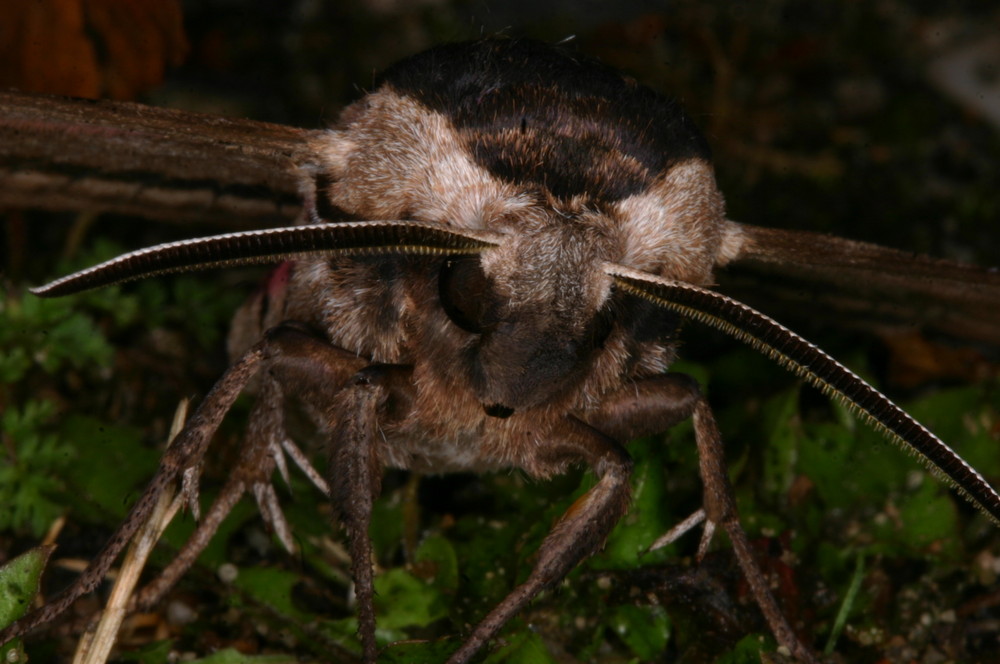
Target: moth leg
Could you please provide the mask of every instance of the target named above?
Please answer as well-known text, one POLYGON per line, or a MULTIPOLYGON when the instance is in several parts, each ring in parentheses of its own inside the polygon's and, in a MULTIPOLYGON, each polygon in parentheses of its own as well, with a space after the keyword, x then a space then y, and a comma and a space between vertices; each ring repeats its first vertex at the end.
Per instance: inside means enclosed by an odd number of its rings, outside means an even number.
MULTIPOLYGON (((325 393, 342 385, 364 362, 351 353, 338 348, 291 323, 286 323, 267 332, 267 357, 260 388, 248 425, 246 446, 240 455, 239 463, 202 520, 179 552, 155 580, 149 583, 136 597, 133 606, 141 610, 156 604, 187 571, 211 540, 221 523, 246 491, 253 491, 266 522, 271 525, 287 550, 294 551, 294 542, 270 482, 277 456, 284 454, 290 444, 285 430, 283 382, 295 381, 296 392, 325 393)), ((296 464, 311 466, 304 457, 296 460, 296 464)))
POLYGON ((632 467, 631 459, 620 444, 578 419, 569 416, 553 435, 558 438, 546 447, 539 450, 543 467, 554 472, 562 470, 570 463, 584 461, 598 477, 597 484, 573 503, 556 524, 539 548, 535 565, 527 580, 515 589, 481 621, 465 642, 448 660, 449 664, 465 663, 541 591, 559 581, 581 560, 593 554, 604 542, 608 534, 625 512, 630 498, 629 478, 632 467))
MULTIPOLYGON (((701 396, 700 388, 692 377, 679 373, 670 373, 639 380, 627 385, 604 400, 600 408, 582 415, 592 426, 620 441, 624 441, 669 430, 674 426, 692 417, 701 396)), ((652 551, 672 543, 697 526, 704 524, 698 558, 699 562, 706 552, 716 525, 706 518, 706 512, 702 507, 677 524, 652 544, 647 551, 652 551)))
POLYGON ((646 549, 645 553, 649 553, 669 545, 675 542, 688 532, 703 523, 705 524, 696 559, 700 563, 705 555, 707 547, 714 532, 714 523, 706 521, 707 517, 704 508, 700 508, 674 526, 655 541, 646 549))
POLYGON ((303 451, 289 438, 284 438, 281 443, 281 448, 296 465, 299 469, 307 478, 320 492, 329 497, 330 493, 329 485, 320 472, 316 469, 303 451))
POLYGON ((371 541, 368 532, 374 498, 380 492, 383 463, 381 456, 382 438, 379 426, 408 414, 413 395, 410 367, 395 365, 367 365, 367 361, 336 347, 291 324, 284 324, 269 336, 280 335, 285 342, 269 356, 268 373, 288 396, 297 397, 321 418, 330 438, 329 494, 348 535, 358 608, 359 629, 365 661, 375 662, 376 657, 374 595, 371 541))
POLYGON ((0 632, 0 643, 4 643, 56 618, 81 596, 93 591, 101 582, 114 561, 135 534, 141 525, 147 521, 162 492, 183 471, 200 463, 211 438, 238 395, 256 371, 265 354, 266 341, 262 341, 251 348, 234 364, 212 388, 176 440, 165 452, 156 473, 121 524, 103 548, 75 582, 55 596, 49 603, 29 613, 0 632))
MULTIPOLYGON (((187 572, 210 541, 223 521, 246 491, 268 481, 275 466, 274 450, 271 444, 275 436, 283 434, 281 416, 280 389, 269 377, 264 380, 260 395, 251 414, 246 446, 240 453, 240 460, 209 509, 199 521, 197 527, 177 554, 158 576, 137 594, 132 604, 132 609, 144 610, 158 603, 166 592, 187 572)), ((286 549, 294 546, 289 528, 280 511, 275 515, 273 508, 261 506, 261 511, 264 518, 275 530, 286 549)), ((261 504, 261 494, 255 493, 261 504)))
POLYGON ((383 442, 380 424, 390 422, 409 410, 413 390, 410 367, 396 365, 372 365, 358 372, 338 394, 329 411, 331 442, 329 476, 332 500, 348 537, 357 604, 358 630, 362 645, 364 662, 376 662, 378 651, 375 635, 374 591, 372 561, 373 553, 369 530, 374 500, 380 492, 384 463, 382 455, 383 442))
POLYGON ((330 438, 329 494, 348 536, 358 609, 359 630, 365 662, 374 662, 377 656, 371 540, 368 531, 374 499, 380 491, 383 462, 381 456, 382 438, 379 426, 406 414, 412 399, 411 368, 397 365, 367 365, 365 360, 315 339, 310 342, 301 339, 294 347, 294 351, 273 366, 271 372, 289 395, 296 396, 320 414, 330 438))
POLYGON ((704 486, 703 506, 651 545, 651 550, 667 544, 699 524, 704 524, 698 550, 698 560, 703 559, 717 526, 725 529, 731 540, 737 561, 775 638, 800 661, 816 662, 809 650, 800 642, 768 589, 768 584, 753 555, 747 536, 740 523, 732 488, 727 473, 723 445, 709 406, 696 381, 688 375, 673 373, 637 381, 606 399, 601 408, 587 415, 587 420, 595 427, 623 440, 666 430, 688 417, 693 418, 701 475, 704 486))
POLYGON ((638 380, 627 384, 618 391, 605 398, 599 408, 579 415, 595 428, 618 441, 628 441, 639 437, 661 433, 692 417, 701 395, 699 384, 692 377, 681 373, 669 373, 638 380))
POLYGON ((225 518, 235 506, 243 494, 244 489, 242 482, 230 480, 222 489, 194 531, 171 562, 159 573, 155 579, 141 589, 135 596, 129 606, 129 612, 147 610, 158 603, 164 596, 190 568, 210 541, 225 518))
POLYGON ((791 652, 792 656, 800 661, 813 664, 817 661, 809 650, 801 643, 769 590, 767 581, 755 558, 747 536, 740 523, 732 487, 729 480, 721 437, 707 401, 703 397, 698 400, 693 419, 699 455, 700 471, 704 485, 704 507, 709 523, 714 523, 726 530, 732 544, 737 561, 760 609, 777 641, 791 652))

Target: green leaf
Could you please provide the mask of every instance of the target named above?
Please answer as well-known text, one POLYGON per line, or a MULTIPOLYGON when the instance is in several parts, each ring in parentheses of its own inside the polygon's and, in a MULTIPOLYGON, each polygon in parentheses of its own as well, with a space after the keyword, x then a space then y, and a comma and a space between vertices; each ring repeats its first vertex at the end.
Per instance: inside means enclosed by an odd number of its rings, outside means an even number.
POLYGON ((802 437, 801 426, 798 418, 799 406, 799 390, 797 386, 792 389, 786 390, 771 398, 766 402, 759 416, 763 421, 767 444, 763 451, 764 469, 764 490, 771 494, 783 494, 788 491, 795 476, 798 452, 802 437))
POLYGON ((376 602, 379 613, 379 629, 403 629, 409 627, 423 627, 447 615, 447 609, 444 601, 437 589, 429 583, 417 578, 402 568, 395 568, 375 577, 376 602))
POLYGON ((626 643, 634 654, 641 660, 654 660, 665 648, 670 636, 670 624, 668 616, 662 607, 652 606, 621 605, 615 608, 610 620, 610 625, 615 634, 626 643))
POLYGON ((643 555, 650 544, 686 515, 672 515, 669 509, 671 502, 666 487, 668 443, 665 437, 650 437, 631 442, 628 449, 636 461, 635 471, 632 478, 632 502, 626 515, 617 525, 609 537, 602 553, 593 560, 592 567, 599 569, 630 569, 642 564, 656 563, 663 557, 665 552, 654 553, 648 556, 643 555))
POLYGON ((418 547, 414 557, 417 562, 429 564, 433 569, 433 575, 430 581, 438 591, 452 593, 457 589, 459 582, 459 571, 457 555, 450 541, 442 536, 432 536, 424 539, 418 547))
POLYGON ((299 609, 295 604, 292 597, 293 588, 300 580, 300 575, 289 571, 275 568, 241 568, 233 585, 256 601, 286 618, 291 622, 307 622, 315 619, 312 615, 299 609))
POLYGON ((716 664, 760 664, 762 660, 761 656, 761 652, 765 650, 765 639, 759 635, 755 634, 751 634, 746 636, 737 643, 735 647, 723 656, 719 657, 716 664))
MULTIPOLYGON (((24 615, 32 604, 39 592, 41 575, 55 546, 40 546, 28 551, 0 566, 0 628, 6 627, 24 615)), ((23 662, 28 660, 18 638, 0 647, 0 662, 23 662)))
POLYGON ((90 510, 89 518, 99 520, 108 515, 118 518, 124 516, 129 505, 129 498, 136 498, 136 492, 146 484, 158 465, 161 451, 142 445, 142 433, 134 427, 108 425, 86 415, 74 415, 64 420, 61 438, 72 442, 76 449, 80 451, 75 460, 67 469, 67 481, 75 490, 88 497, 87 501, 78 503, 77 508, 90 510))
POLYGON ((61 477, 69 462, 75 455, 69 442, 43 431, 55 408, 51 402, 31 400, 8 408, 0 418, 0 433, 12 444, 0 453, 0 458, 10 456, 0 466, 0 529, 29 530, 37 537, 41 536, 64 509, 59 503, 64 484, 61 477))
POLYGON ((900 519, 902 526, 900 533, 900 545, 911 553, 927 551, 933 544, 937 554, 952 557, 959 553, 961 540, 958 527, 957 512, 955 504, 941 484, 933 481, 925 472, 919 490, 907 497, 900 507, 900 519))

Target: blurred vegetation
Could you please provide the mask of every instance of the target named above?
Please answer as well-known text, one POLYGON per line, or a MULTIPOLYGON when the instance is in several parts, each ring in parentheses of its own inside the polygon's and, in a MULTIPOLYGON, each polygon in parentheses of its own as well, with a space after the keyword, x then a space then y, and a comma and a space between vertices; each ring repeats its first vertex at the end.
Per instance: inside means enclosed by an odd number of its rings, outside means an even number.
MULTIPOLYGON (((973 2, 941 8, 931 3, 678 2, 665 9, 650 4, 515 6, 445 0, 409 3, 253 3, 253 8, 216 0, 184 7, 190 56, 147 101, 310 126, 331 122, 340 106, 370 86, 373 71, 434 43, 498 32, 558 40, 573 34, 579 48, 682 100, 709 136, 732 218, 753 223, 830 232, 913 250, 1000 266, 1000 142, 996 128, 933 88, 926 67, 939 52, 1000 21, 997 11, 973 2)), ((717 409, 744 520, 782 605, 807 642, 820 651, 829 641, 834 662, 1000 661, 1000 532, 905 454, 753 352, 701 330, 689 329, 678 368, 697 377, 717 409)), ((153 472, 178 398, 204 394, 226 366, 222 342, 228 318, 260 274, 237 272, 164 279, 47 302, 27 295, 25 287, 129 249, 224 229, 10 210, 5 215, 3 292, 0 309, 0 564, 37 544, 59 515, 67 517, 42 588, 47 596, 73 578, 74 562, 92 557, 153 472)), ((692 566, 698 536, 643 556, 650 542, 699 506, 701 495, 690 425, 682 425, 662 438, 635 441, 634 505, 605 548, 508 625, 486 662, 755 662, 775 648, 722 536, 701 566, 692 566)), ((390 473, 375 516, 379 628, 386 663, 441 661, 457 644, 462 634, 524 577, 549 526, 593 480, 575 472, 541 484, 513 474, 426 478, 417 487, 404 476, 390 473)), ((181 653, 209 662, 323 660, 357 648, 347 557, 327 504, 296 475, 284 503, 302 552, 290 558, 266 534, 252 504, 241 502, 195 568, 154 614, 129 623, 118 655, 123 661, 168 662, 181 653), (237 567, 236 580, 224 583, 216 573, 223 564, 237 567)), ((820 325, 801 307, 785 310, 764 293, 756 305, 777 314, 887 392, 976 466, 996 486, 1000 481, 1000 425, 996 348, 921 336, 917 358, 895 330, 820 325), (952 356, 957 347, 964 352, 961 367, 914 370, 952 356)), ((58 629, 26 646, 35 661, 65 660, 97 599, 90 599, 58 629)), ((204 474, 208 500, 230 466, 248 404, 240 401, 218 438, 204 474)), ((188 516, 169 530, 157 562, 164 564, 192 527, 188 516)))

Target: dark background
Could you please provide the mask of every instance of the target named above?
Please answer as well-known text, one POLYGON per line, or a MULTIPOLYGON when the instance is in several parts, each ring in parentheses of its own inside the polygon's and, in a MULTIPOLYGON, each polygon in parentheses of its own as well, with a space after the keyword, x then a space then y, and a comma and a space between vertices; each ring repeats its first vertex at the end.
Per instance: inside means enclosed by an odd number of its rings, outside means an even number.
MULTIPOLYGON (((313 127, 331 124, 342 106, 368 90, 375 72, 402 57, 441 42, 502 34, 571 41, 585 52, 682 101, 708 137, 731 218, 753 224, 819 231, 984 265, 1000 265, 1000 128, 981 109, 947 95, 932 73, 941 59, 996 37, 1000 12, 980 2, 785 2, 553 3, 525 2, 246 2, 216 0, 186 3, 142 20, 94 8, 114 3, 80 2, 81 15, 113 18, 86 25, 79 40, 95 54, 92 67, 82 57, 58 58, 74 39, 22 40, 21 51, 8 56, 4 83, 25 89, 135 99, 151 104, 313 127), (66 71, 49 74, 43 63, 65 62, 66 71)), ((684 368, 707 381, 730 445, 749 531, 798 572, 781 599, 801 597, 807 639, 821 649, 859 552, 867 562, 864 584, 872 591, 851 613, 852 629, 838 643, 839 661, 915 661, 940 655, 958 661, 996 661, 998 605, 994 584, 998 537, 961 503, 955 503, 954 543, 880 548, 874 523, 898 518, 892 503, 914 467, 900 450, 844 461, 840 473, 879 471, 902 477, 901 484, 871 490, 856 513, 823 501, 806 470, 790 485, 765 495, 768 436, 746 428, 791 389, 797 407, 789 422, 843 419, 823 399, 717 337, 694 331, 686 336, 684 368), (931 629, 915 630, 923 615, 931 616, 931 629), (831 563, 829 546, 844 554, 831 563)), ((69 363, 58 372, 28 371, 0 389, 0 406, 11 412, 30 399, 49 398, 56 411, 38 430, 64 439, 76 458, 93 459, 95 451, 77 448, 68 424, 79 411, 135 432, 137 449, 152 450, 162 440, 176 397, 203 394, 226 365, 221 341, 228 313, 252 287, 257 274, 239 273, 168 283, 161 291, 124 291, 138 313, 122 324, 105 301, 80 304, 116 353, 99 367, 69 363)), ((745 605, 724 553, 714 562, 725 589, 690 577, 691 544, 681 546, 668 566, 611 575, 613 585, 642 588, 638 596, 565 591, 535 608, 531 621, 556 661, 709 661, 724 655, 694 644, 715 639, 724 653, 746 633, 766 632, 745 605), (667 645, 654 656, 612 633, 610 617, 565 624, 566 606, 586 612, 641 605, 648 590, 661 588, 672 625, 667 645), (721 606, 716 597, 736 597, 735 607, 721 606)), ((895 399, 922 404, 937 397, 978 422, 980 460, 999 444, 996 346, 870 321, 845 320, 761 292, 753 302, 869 376, 895 399)), ((14 210, 3 212, 3 284, 10 316, 28 285, 54 276, 65 261, 92 262, 91 248, 111 239, 119 250, 225 230, 218 226, 181 226, 140 220, 14 210)), ((552 490, 556 502, 575 489, 578 477, 546 488, 513 480, 458 478, 425 487, 420 528, 459 535, 455 548, 467 552, 475 518, 505 521, 539 491, 552 490)), ((227 620, 167 630, 176 648, 204 655, 216 647, 322 656, 323 649, 305 640, 284 646, 252 610, 227 620)), ((44 490, 69 521, 61 538, 61 554, 87 558, 114 523, 114 514, 73 504, 81 480, 69 478, 44 490)), ((309 575, 310 564, 286 560, 275 550, 254 554, 247 534, 229 535, 226 555, 247 566, 277 564, 309 575)), ((226 612, 211 603, 231 601, 210 572, 194 573, 204 587, 181 596, 204 616, 226 612)), ((680 464, 667 479, 675 520, 698 501, 697 484, 679 477, 691 462, 668 459, 680 464)), ((38 540, 37 529, 24 524, 0 532, 0 554, 12 555, 38 540)), ((415 637, 453 634, 477 617, 483 599, 415 637)), ((969 64, 987 100, 1000 77, 996 58, 969 64)), ((6 342, 40 348, 52 340, 43 321, 28 321, 40 334, 6 342)), ((511 535, 511 554, 523 571, 534 547, 511 535)), ((0 11, 21 20, 47 3, 14 3, 0 11)), ((9 426, 3 436, 9 460, 25 459, 9 426)), ((334 600, 335 607, 307 605, 308 616, 351 613, 334 600)), ((579 573, 574 584, 587 586, 611 558, 579 573)), ((41 464, 22 471, 70 476, 65 466, 41 464)), ((407 556, 387 543, 382 565, 402 564, 407 556)), ((406 478, 389 478, 387 500, 400 496, 406 478)), ((486 564, 463 553, 464 576, 486 564)), ((996 485, 999 459, 983 470, 996 485)), ((157 641, 140 630, 135 647, 157 641)), ((322 581, 302 581, 323 598, 322 581)), ((238 421, 222 437, 238 438, 238 421)), ((531 530, 514 520, 511 533, 531 530)), ((50 585, 70 577, 53 572, 50 585)))

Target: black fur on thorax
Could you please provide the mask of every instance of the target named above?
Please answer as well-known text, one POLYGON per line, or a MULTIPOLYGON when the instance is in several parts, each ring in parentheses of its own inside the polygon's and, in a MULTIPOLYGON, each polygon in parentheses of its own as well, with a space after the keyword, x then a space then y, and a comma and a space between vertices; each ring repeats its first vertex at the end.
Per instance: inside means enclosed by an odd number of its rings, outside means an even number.
POLYGON ((523 39, 491 39, 443 45, 404 60, 386 71, 380 81, 448 118, 479 165, 511 184, 540 188, 563 200, 578 196, 595 203, 612 202, 644 192, 653 180, 676 163, 694 158, 708 160, 711 156, 704 137, 676 102, 596 61, 575 54, 566 48, 523 39))

